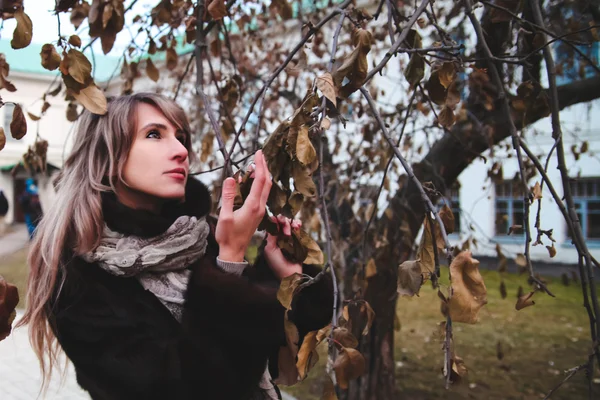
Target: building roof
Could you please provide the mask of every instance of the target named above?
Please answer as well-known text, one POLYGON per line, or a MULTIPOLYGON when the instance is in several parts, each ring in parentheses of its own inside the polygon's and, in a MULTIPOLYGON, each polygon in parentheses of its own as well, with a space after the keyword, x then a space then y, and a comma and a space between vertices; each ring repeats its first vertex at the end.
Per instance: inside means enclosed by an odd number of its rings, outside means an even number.
MULTIPOLYGON (((10 70, 25 73, 40 75, 55 76, 59 71, 50 71, 42 67, 40 54, 43 44, 36 43, 32 43, 28 46, 22 49, 16 50, 11 47, 9 39, 0 39, 0 53, 4 54, 7 61, 10 66, 10 70)), ((102 82, 108 80, 111 76, 116 68, 120 65, 121 61, 119 57, 106 56, 96 57, 95 66, 92 71, 94 78, 97 82, 102 82)), ((90 61, 94 64, 90 56, 90 61)))

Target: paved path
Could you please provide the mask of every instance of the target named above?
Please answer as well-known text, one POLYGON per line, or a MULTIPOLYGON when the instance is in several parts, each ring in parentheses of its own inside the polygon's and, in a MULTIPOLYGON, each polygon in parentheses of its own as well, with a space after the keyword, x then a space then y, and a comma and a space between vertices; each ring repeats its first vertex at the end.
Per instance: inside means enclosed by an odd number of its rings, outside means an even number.
POLYGON ((27 245, 28 241, 28 234, 26 226, 23 224, 18 224, 11 228, 11 232, 4 235, 0 238, 0 258, 4 256, 9 255, 23 248, 27 245))

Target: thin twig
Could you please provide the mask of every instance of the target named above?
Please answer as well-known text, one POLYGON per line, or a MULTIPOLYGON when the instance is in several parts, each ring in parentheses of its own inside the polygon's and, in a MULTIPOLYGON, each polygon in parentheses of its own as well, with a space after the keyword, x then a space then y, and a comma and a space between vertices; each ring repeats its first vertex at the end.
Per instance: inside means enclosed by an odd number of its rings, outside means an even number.
POLYGON ((183 75, 181 76, 172 101, 176 101, 177 98, 181 87, 183 82, 189 71, 195 56, 195 54, 191 53, 188 61, 185 68, 183 75))
POLYGON ((570 369, 565 371, 565 373, 567 373, 566 377, 555 387, 544 397, 544 400, 550 399, 550 398, 554 392, 560 388, 563 384, 573 377, 576 373, 582 369, 586 368, 588 365, 588 363, 586 363, 570 369))
POLYGON ((554 297, 545 284, 535 276, 532 263, 530 257, 530 244, 531 238, 529 218, 529 213, 532 196, 527 184, 519 140, 519 136, 513 121, 503 83, 496 66, 492 61, 493 55, 487 43, 480 23, 473 12, 471 0, 464 0, 467 15, 473 26, 478 39, 478 43, 488 61, 488 68, 491 74, 492 79, 497 89, 497 98, 501 103, 502 110, 508 123, 508 126, 519 167, 519 171, 524 195, 524 215, 523 224, 525 235, 525 249, 524 251, 530 277, 530 279, 548 294, 554 297))

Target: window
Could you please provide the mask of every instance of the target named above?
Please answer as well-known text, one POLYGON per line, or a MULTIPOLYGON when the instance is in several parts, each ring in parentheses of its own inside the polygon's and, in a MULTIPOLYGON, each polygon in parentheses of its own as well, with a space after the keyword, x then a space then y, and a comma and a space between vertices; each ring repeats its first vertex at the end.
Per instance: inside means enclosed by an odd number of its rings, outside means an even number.
POLYGON ((524 217, 524 197, 520 182, 512 181, 504 181, 495 185, 495 203, 496 213, 495 217, 496 235, 507 235, 511 226, 518 225, 522 225, 524 217))
POLYGON ((2 107, 3 115, 3 127, 7 141, 17 141, 12 136, 10 132, 10 124, 12 120, 13 112, 15 107, 13 103, 4 103, 6 104, 2 107))
MULTIPOLYGON (((600 178, 582 178, 580 179, 570 179, 570 187, 574 203, 581 225, 584 237, 585 239, 600 240, 600 178)), ((570 232, 567 233, 570 237, 570 232)))
MULTIPOLYGON (((595 75, 595 71, 591 65, 578 53, 571 47, 563 43, 560 43, 556 45, 557 85, 562 85, 567 84, 573 81, 592 77, 595 75)), ((592 61, 597 63, 600 58, 600 42, 592 42, 591 45, 581 45, 576 47, 592 61)))

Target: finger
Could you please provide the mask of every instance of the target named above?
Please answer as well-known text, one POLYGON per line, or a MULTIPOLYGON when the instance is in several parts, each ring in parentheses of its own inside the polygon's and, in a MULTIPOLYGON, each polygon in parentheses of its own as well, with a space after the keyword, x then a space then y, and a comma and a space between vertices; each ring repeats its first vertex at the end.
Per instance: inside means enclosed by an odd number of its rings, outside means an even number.
POLYGON ((222 200, 221 209, 219 219, 230 219, 233 215, 233 211, 234 201, 236 194, 236 184, 235 179, 230 177, 226 179, 223 183, 222 194, 221 198, 222 200))
POLYGON ((249 200, 253 203, 256 202, 260 207, 261 196, 265 182, 265 171, 262 152, 258 150, 255 156, 255 160, 256 168, 254 172, 254 179, 247 201, 249 200))
POLYGON ((292 228, 295 230, 299 230, 301 228, 302 224, 301 220, 295 219, 294 219, 291 224, 292 228))
POLYGON ((263 154, 263 159, 265 174, 265 184, 262 191, 261 198, 261 203, 262 207, 265 207, 267 203, 269 197, 273 182, 272 177, 269 170, 268 171, 268 166, 265 158, 263 154))

